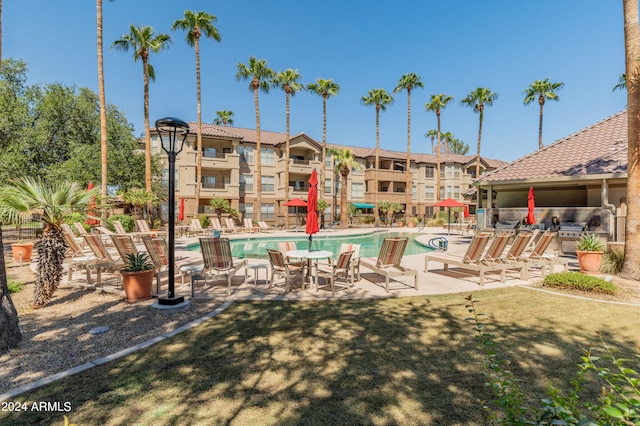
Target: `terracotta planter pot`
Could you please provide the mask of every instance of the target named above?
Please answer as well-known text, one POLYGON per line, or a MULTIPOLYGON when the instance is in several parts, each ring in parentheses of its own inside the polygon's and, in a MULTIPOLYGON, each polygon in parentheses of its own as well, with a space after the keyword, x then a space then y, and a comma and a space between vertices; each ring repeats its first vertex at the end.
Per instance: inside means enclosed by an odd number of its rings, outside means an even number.
POLYGON ((135 272, 121 271, 125 293, 128 302, 135 302, 150 299, 151 297, 155 270, 149 270, 147 271, 141 271, 135 272))
POLYGON ((33 250, 33 243, 15 243, 11 244, 12 252, 14 261, 19 262, 23 261, 24 262, 31 262, 31 257, 33 250))
POLYGON ((602 260, 603 252, 599 251, 598 252, 592 251, 576 251, 580 268, 580 272, 588 274, 596 274, 600 273, 600 269, 602 260))

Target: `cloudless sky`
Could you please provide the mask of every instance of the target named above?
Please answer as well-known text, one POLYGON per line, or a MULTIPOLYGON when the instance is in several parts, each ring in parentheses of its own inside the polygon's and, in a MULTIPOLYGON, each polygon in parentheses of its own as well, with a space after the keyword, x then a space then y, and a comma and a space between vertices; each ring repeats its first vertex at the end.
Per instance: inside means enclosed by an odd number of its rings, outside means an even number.
MULTIPOLYGON (((327 138, 329 143, 375 147, 375 108, 362 106, 361 99, 372 88, 384 88, 391 93, 403 73, 419 73, 426 88, 412 90, 411 152, 431 152, 431 142, 424 137, 425 132, 436 127, 436 116, 423 108, 431 94, 446 93, 456 99, 441 113, 442 128, 471 146, 469 154, 476 154, 479 115, 458 102, 477 87, 488 87, 500 96, 492 107, 485 108, 481 155, 510 161, 538 149, 538 102, 523 106, 523 92, 536 78, 565 83, 558 102, 546 102, 542 142, 549 144, 626 108, 626 91, 611 92, 624 68, 623 14, 621 0, 447 0, 324 0, 320 1, 272 0, 217 1, 213 0, 104 0, 104 64, 107 101, 126 113, 138 136, 144 133, 142 63, 133 61, 132 52, 124 53, 110 48, 112 42, 129 32, 129 25, 150 25, 158 32, 169 32, 174 42, 168 50, 149 56, 158 78, 150 84, 150 120, 169 115, 196 122, 195 51, 185 43, 185 31, 170 31, 171 24, 187 9, 215 14, 222 42, 201 38, 202 109, 204 122, 212 122, 220 108, 234 111, 234 126, 256 128, 253 96, 246 81, 236 82, 237 63, 247 63, 250 56, 265 59, 273 70, 298 69, 305 85, 319 78, 331 78, 342 87, 338 96, 328 99, 327 138)), ((96 25, 96 1, 82 0, 5 0, 2 12, 3 58, 23 59, 29 67, 28 84, 60 82, 97 90, 96 25)), ((303 132, 322 142, 322 97, 302 91, 291 100, 291 134, 303 132)), ((393 95, 396 101, 380 117, 381 148, 405 151, 407 142, 407 96, 405 91, 393 95)), ((280 89, 272 89, 268 94, 260 93, 261 129, 285 132, 285 95, 280 89)))

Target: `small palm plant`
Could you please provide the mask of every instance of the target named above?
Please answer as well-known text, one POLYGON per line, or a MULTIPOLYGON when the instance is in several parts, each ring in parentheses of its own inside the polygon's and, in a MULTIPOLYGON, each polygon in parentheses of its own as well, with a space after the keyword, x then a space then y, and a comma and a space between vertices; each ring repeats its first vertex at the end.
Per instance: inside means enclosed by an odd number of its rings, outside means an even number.
POLYGON ((12 181, 9 186, 3 187, 0 196, 0 213, 4 217, 16 217, 20 213, 40 213, 44 226, 42 237, 34 246, 38 254, 33 307, 43 307, 48 304, 62 279, 63 265, 67 248, 61 227, 65 217, 73 211, 85 210, 89 202, 100 193, 98 188, 87 190, 82 186, 73 182, 50 183, 38 178, 26 177, 12 181))
POLYGON ((596 234, 590 233, 586 233, 576 242, 576 250, 582 251, 599 252, 604 251, 604 244, 600 238, 596 234))
POLYGON ((137 272, 146 271, 154 269, 154 266, 147 252, 139 252, 137 253, 130 253, 125 257, 126 264, 121 270, 127 272, 137 272))

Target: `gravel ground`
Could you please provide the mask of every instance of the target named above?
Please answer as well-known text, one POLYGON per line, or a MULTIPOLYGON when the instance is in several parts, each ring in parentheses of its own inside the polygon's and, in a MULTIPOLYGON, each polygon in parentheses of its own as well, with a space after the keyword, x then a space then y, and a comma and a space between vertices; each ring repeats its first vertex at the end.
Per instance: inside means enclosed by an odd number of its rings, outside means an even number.
POLYGON ((167 314, 151 308, 152 300, 130 304, 125 302, 122 296, 66 286, 59 287, 49 305, 40 309, 32 309, 30 305, 32 301, 35 275, 28 266, 14 264, 10 254, 5 257, 8 277, 26 284, 20 292, 11 295, 18 312, 23 339, 19 346, 0 356, 0 393, 116 352, 173 330, 212 311, 221 302, 216 300, 192 300, 188 308, 183 312, 167 314), (109 331, 95 336, 88 331, 99 326, 109 326, 109 331))

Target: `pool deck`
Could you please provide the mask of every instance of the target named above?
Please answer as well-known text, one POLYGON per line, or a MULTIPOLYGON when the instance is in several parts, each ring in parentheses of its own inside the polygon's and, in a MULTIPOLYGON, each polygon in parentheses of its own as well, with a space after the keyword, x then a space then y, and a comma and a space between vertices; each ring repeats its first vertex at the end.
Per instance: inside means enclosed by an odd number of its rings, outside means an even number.
MULTIPOLYGON (((351 288, 346 287, 342 281, 336 285, 336 295, 332 296, 330 287, 322 281, 318 291, 308 288, 302 289, 299 280, 293 282, 289 293, 284 294, 284 280, 276 278, 276 284, 270 288, 266 281, 270 276, 269 268, 258 270, 258 282, 253 283, 254 271, 249 269, 247 282, 245 282, 245 267, 232 279, 232 294, 227 296, 227 283, 224 277, 206 282, 198 281, 196 285, 195 298, 229 300, 270 300, 279 301, 400 297, 472 292, 479 290, 531 284, 540 280, 540 270, 530 270, 528 282, 520 279, 519 270, 507 271, 505 283, 500 283, 498 274, 490 273, 485 274, 484 286, 479 286, 479 274, 453 267, 447 271, 443 270, 442 264, 432 263, 428 273, 424 272, 425 254, 405 255, 403 262, 404 266, 418 271, 418 290, 414 289, 412 277, 397 277, 390 280, 390 292, 386 293, 384 287, 384 278, 361 266, 361 279, 351 288)), ((313 237, 358 235, 383 231, 415 233, 417 242, 426 245, 431 238, 444 237, 449 240, 449 253, 464 253, 472 236, 471 234, 461 235, 460 230, 453 230, 449 236, 446 229, 435 228, 360 228, 322 231, 313 237)), ((231 239, 284 237, 306 237, 303 231, 274 231, 268 232, 252 233, 222 234, 231 239)), ((193 258, 197 263, 202 261, 200 253, 187 250, 187 246, 198 242, 198 237, 178 237, 175 242, 177 259, 184 257, 193 258)), ((188 277, 183 287, 178 269, 176 270, 175 287, 175 295, 191 298, 190 281, 188 277)), ((115 274, 103 273, 103 283, 106 290, 121 292, 119 282, 115 274)), ((75 272, 71 285, 86 285, 83 272, 75 272)), ((268 265, 268 260, 248 258, 247 262, 252 265, 257 264, 268 265)), ((568 256, 570 269, 577 269, 577 262, 574 257, 568 256)), ((161 292, 167 292, 167 281, 166 276, 162 282, 161 292)))

